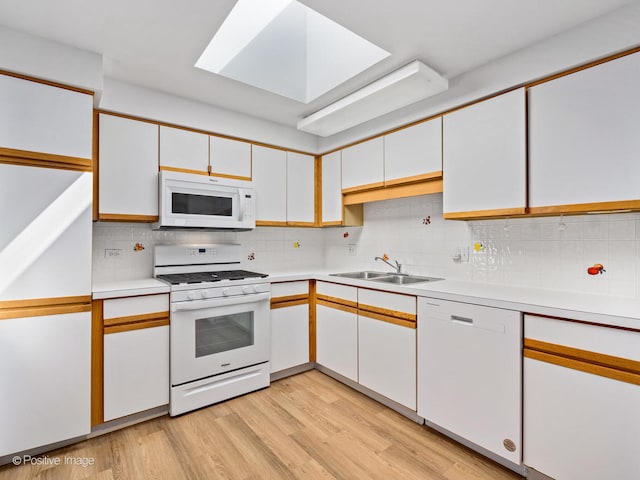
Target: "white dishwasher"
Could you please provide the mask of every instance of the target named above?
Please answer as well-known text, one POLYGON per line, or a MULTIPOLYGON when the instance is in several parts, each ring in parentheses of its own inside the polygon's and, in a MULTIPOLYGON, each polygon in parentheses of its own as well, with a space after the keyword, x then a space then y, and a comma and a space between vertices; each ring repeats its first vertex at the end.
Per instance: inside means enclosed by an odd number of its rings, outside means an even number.
POLYGON ((517 465, 521 465, 522 455, 522 423, 521 419, 522 403, 522 316, 521 312, 427 298, 418 298, 418 414, 426 419, 428 424, 435 425, 517 465))

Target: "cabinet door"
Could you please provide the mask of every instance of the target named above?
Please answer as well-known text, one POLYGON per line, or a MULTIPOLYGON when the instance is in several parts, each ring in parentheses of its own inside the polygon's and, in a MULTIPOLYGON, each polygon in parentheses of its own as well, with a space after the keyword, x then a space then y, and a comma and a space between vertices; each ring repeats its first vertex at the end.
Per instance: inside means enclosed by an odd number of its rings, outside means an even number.
POLYGON ((382 395, 411 409, 416 411, 416 328, 410 328, 367 317, 360 313, 358 320, 358 351, 359 383, 382 395))
POLYGON ((160 126, 160 153, 159 160, 160 166, 172 167, 197 173, 208 174, 209 160, 209 135, 182 129, 160 126))
POLYGON ((0 392, 0 423, 2 427, 0 438, 0 457, 88 434, 90 428, 91 312, 74 313, 0 320, 0 377, 2 381, 0 392))
POLYGON ((440 117, 384 136, 384 168, 385 184, 398 183, 398 180, 419 177, 426 174, 441 173, 442 169, 442 118, 440 117))
POLYGON ((246 180, 250 180, 252 175, 251 164, 251 151, 252 147, 250 143, 233 140, 214 136, 209 136, 210 148, 210 155, 211 175, 215 176, 219 175, 246 180))
MULTIPOLYGON (((637 87, 640 80, 640 54, 636 53, 533 87, 529 91, 529 207, 539 207, 597 203, 640 199, 640 138, 637 127, 640 123, 640 91, 637 87)), ((587 206, 578 211, 606 209, 605 205, 587 206)), ((622 204, 612 208, 625 208, 622 204)))
POLYGON ((309 362, 309 304, 271 309, 271 373, 279 371, 309 362))
POLYGON ((358 314, 322 305, 317 305, 316 310, 316 359, 317 363, 354 381, 358 382, 358 314))
POLYGON ((369 186, 383 186, 384 179, 383 144, 383 137, 379 137, 342 150, 342 189, 348 189, 356 187, 369 186))
POLYGON ((104 420, 108 421, 170 403, 169 402, 169 326, 160 326, 104 335, 104 420))
POLYGON ((92 224, 92 174, 74 171, 0 164, 0 300, 43 299, 62 297, 87 296, 91 294, 92 224))
POLYGON ((271 222, 286 222, 287 196, 287 155, 285 151, 266 147, 253 146, 253 179, 256 196, 256 221, 271 222))
POLYGON ((315 224, 315 160, 313 156, 287 152, 287 222, 292 223, 315 224))
POLYGON ((111 216, 115 215, 158 216, 158 125, 100 113, 99 122, 99 214, 111 216))
POLYGON ((343 209, 342 200, 341 163, 341 150, 322 157, 322 224, 338 224, 342 223, 343 209))
POLYGON ((525 89, 519 89, 445 115, 443 119, 443 205, 445 218, 461 218, 487 215, 524 213, 526 205, 526 108, 525 89))
POLYGON ((62 88, 0 74, 0 147, 86 159, 92 159, 92 128, 93 96, 62 88))

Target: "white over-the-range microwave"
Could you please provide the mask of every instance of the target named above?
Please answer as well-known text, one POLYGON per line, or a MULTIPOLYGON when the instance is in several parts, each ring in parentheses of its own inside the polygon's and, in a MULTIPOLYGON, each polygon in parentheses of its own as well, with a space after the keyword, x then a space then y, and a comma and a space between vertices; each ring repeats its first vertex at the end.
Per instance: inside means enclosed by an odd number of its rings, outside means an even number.
POLYGON ((152 229, 187 229, 194 228, 218 230, 247 230, 255 228, 255 192, 251 181, 238 180, 163 170, 159 174, 159 221, 153 224, 152 229))

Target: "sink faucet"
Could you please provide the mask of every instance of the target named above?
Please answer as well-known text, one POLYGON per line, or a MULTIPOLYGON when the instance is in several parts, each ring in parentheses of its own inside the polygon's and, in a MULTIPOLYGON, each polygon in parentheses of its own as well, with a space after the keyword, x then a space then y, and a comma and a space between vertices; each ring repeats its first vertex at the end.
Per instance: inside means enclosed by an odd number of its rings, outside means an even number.
POLYGON ((389 257, 385 254, 383 254, 383 257, 376 256, 373 260, 380 260, 387 264, 393 268, 395 269, 397 274, 401 274, 401 270, 402 266, 397 260, 394 260, 396 265, 395 266, 387 260, 389 260, 389 257))

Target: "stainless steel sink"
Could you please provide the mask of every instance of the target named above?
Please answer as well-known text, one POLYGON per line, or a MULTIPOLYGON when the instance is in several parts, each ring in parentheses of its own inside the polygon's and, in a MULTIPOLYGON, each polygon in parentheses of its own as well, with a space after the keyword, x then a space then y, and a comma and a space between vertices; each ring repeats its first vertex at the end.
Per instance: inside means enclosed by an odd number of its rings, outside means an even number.
POLYGON ((360 271, 358 272, 352 272, 332 274, 334 276, 356 279, 363 279, 383 283, 402 285, 425 282, 444 280, 445 279, 434 277, 428 277, 400 274, 395 274, 387 272, 365 271, 360 271))
POLYGON ((389 273, 372 271, 359 271, 357 272, 353 272, 332 274, 330 275, 335 276, 357 279, 373 279, 385 276, 389 276, 389 273))
POLYGON ((390 275, 377 278, 373 278, 372 281, 383 283, 389 283, 393 284, 404 285, 425 282, 444 280, 443 278, 431 277, 416 276, 410 275, 390 275))

